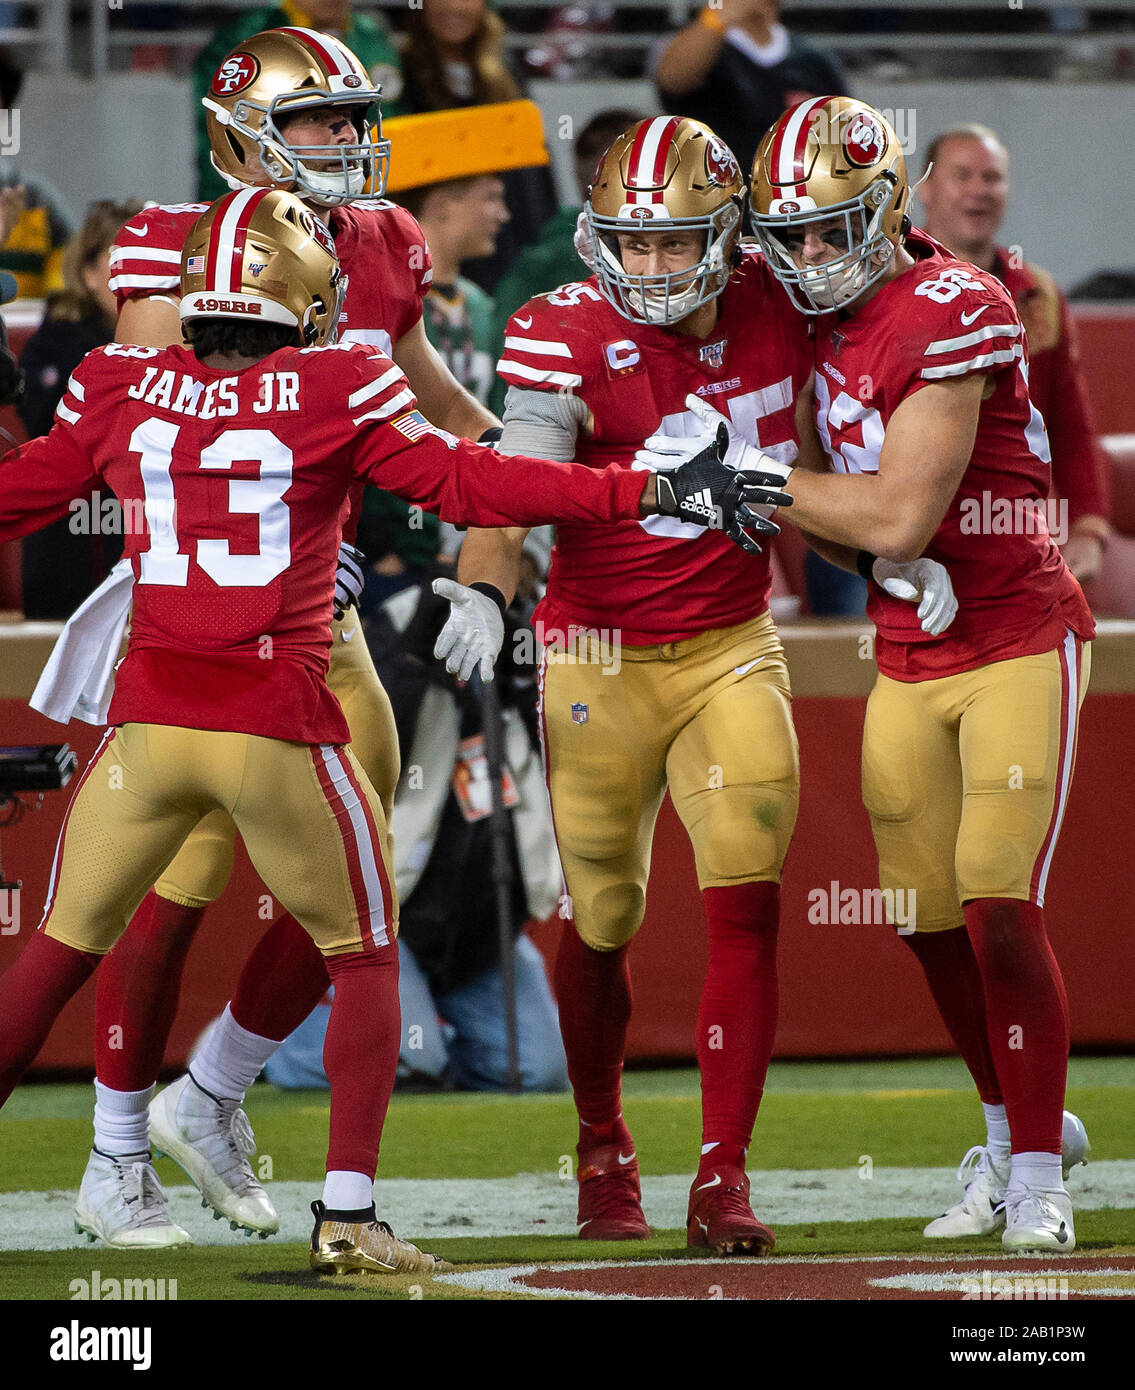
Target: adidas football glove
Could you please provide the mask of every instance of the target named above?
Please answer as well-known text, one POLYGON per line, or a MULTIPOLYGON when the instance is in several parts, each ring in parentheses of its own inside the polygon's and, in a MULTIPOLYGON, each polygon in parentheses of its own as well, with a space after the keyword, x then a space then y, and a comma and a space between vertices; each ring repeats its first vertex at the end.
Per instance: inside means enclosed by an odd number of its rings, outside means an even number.
POLYGON ((779 534, 779 526, 757 513, 756 507, 774 508, 793 504, 791 496, 779 490, 781 478, 771 473, 750 471, 737 472, 720 461, 729 444, 728 432, 723 424, 712 443, 676 467, 655 473, 658 512, 690 523, 724 531, 728 538, 749 553, 760 554, 761 548, 751 532, 761 535, 779 534))
POLYGON ((334 589, 334 618, 341 621, 347 609, 358 602, 365 584, 365 577, 362 567, 365 562, 365 554, 343 541, 340 547, 334 589))

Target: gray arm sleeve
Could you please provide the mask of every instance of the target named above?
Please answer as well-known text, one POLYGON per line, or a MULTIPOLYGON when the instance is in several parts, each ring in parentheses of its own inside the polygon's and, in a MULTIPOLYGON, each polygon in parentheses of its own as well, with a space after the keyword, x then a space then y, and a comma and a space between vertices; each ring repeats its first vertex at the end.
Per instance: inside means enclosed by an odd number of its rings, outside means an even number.
POLYGON ((589 413, 586 403, 573 394, 522 389, 510 385, 505 400, 502 436, 496 447, 499 452, 510 455, 520 454, 557 461, 568 462, 574 459, 579 431, 586 423, 589 413))

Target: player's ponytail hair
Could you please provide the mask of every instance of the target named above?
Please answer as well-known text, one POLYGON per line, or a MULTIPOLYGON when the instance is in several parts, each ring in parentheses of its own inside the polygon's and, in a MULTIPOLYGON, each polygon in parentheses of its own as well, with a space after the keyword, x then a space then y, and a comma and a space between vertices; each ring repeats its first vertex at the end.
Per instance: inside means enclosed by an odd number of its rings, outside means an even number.
POLYGON ((184 322, 185 338, 199 360, 215 353, 230 354, 253 358, 261 358, 288 346, 303 347, 299 328, 292 325, 269 323, 250 323, 242 320, 220 317, 200 317, 184 322))

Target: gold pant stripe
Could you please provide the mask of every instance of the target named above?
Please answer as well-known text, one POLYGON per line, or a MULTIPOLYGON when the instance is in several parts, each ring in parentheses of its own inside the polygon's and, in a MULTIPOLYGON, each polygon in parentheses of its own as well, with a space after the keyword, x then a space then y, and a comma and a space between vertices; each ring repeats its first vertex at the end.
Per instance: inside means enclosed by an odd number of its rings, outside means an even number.
POLYGON ((147 892, 194 826, 210 813, 223 812, 240 833, 254 867, 273 897, 307 929, 325 956, 375 949, 397 934, 397 901, 387 853, 388 833, 382 804, 348 748, 318 748, 250 735, 132 723, 114 729, 78 785, 63 826, 43 930, 77 949, 102 954, 110 950, 147 892))
MULTIPOLYGON (((386 826, 390 826, 394 794, 400 771, 396 728, 389 698, 379 682, 356 609, 350 608, 342 621, 333 623, 328 684, 343 708, 351 735, 351 749, 383 804, 386 826)), ((184 906, 201 907, 219 898, 232 874, 234 830, 230 816, 218 811, 201 821, 154 887, 161 897, 184 906)), ((387 858, 393 854, 388 843, 387 858)))

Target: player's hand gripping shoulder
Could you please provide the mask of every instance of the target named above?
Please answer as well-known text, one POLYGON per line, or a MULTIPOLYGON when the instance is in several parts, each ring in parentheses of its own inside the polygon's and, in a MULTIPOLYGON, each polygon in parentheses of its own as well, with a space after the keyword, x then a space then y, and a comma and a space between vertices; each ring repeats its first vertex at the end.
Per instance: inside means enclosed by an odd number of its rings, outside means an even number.
POLYGON ((792 504, 792 497, 779 490, 782 481, 780 471, 738 471, 723 461, 731 444, 725 421, 707 443, 699 436, 700 448, 691 454, 688 440, 670 440, 654 435, 646 444, 660 440, 680 446, 672 455, 645 447, 636 454, 635 465, 653 470, 656 501, 653 511, 711 529, 721 529, 731 541, 749 553, 760 554, 761 548, 754 535, 777 535, 781 528, 753 509, 760 507, 770 510, 792 504))
POLYGON ((446 577, 433 580, 433 592, 451 603, 449 616, 435 644, 434 658, 445 661, 447 672, 462 681, 468 681, 474 669, 479 668, 482 681, 489 682, 494 678, 494 664, 504 639, 503 595, 499 603, 485 591, 492 586, 468 587, 446 577))
POLYGON ((765 535, 779 535, 779 526, 753 509, 760 507, 769 511, 792 504, 792 497, 780 490, 792 469, 747 443, 729 420, 692 393, 686 399, 686 407, 701 419, 706 429, 691 437, 650 436, 635 454, 635 466, 655 471, 659 513, 724 531, 729 538, 750 553, 760 553, 760 546, 750 532, 765 535), (707 511, 707 503, 720 514, 716 518, 707 511))
POLYGON ((958 604, 947 569, 939 563, 925 556, 910 562, 898 563, 881 558, 875 558, 872 565, 872 577, 888 594, 902 601, 918 604, 918 615, 922 629, 934 637, 942 634, 952 623, 958 611, 958 604))

